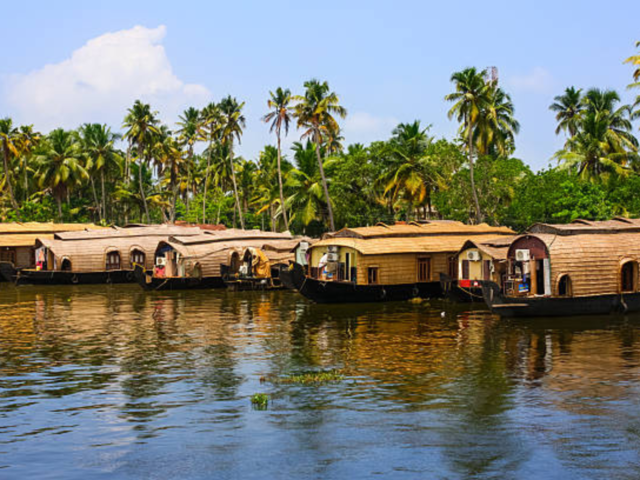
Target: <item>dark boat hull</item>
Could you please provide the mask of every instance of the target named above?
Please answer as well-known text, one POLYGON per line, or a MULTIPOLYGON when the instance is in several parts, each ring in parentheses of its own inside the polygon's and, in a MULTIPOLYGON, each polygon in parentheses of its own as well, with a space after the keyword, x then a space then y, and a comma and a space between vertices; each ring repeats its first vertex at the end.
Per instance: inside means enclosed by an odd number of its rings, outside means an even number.
POLYGON ((12 279, 16 285, 79 285, 104 284, 113 284, 132 283, 135 281, 133 272, 129 270, 124 270, 97 272, 78 272, 56 271, 30 270, 23 269, 16 272, 12 279))
MULTIPOLYGON (((444 297, 448 299, 459 303, 484 302, 483 294, 481 286, 473 286, 465 287, 461 286, 458 280, 454 279, 448 275, 440 273, 440 282, 444 297)), ((479 285, 479 282, 475 281, 471 281, 471 283, 475 283, 479 285)))
POLYGON ((430 282, 395 285, 359 285, 349 282, 324 281, 310 278, 305 276, 303 266, 294 263, 293 268, 289 270, 291 281, 302 295, 317 303, 365 303, 408 300, 414 298, 433 298, 442 296, 442 290, 439 282, 430 282))
POLYGON ((141 267, 137 265, 133 273, 136 282, 144 289, 148 291, 181 290, 209 289, 212 288, 222 288, 226 286, 221 277, 204 277, 200 278, 188 277, 180 277, 162 278, 154 277, 147 272, 141 267))
POLYGON ((12 262, 2 261, 4 262, 0 262, 0 281, 14 282, 17 272, 17 270, 12 262))
POLYGON ((483 282, 482 288, 485 301, 493 313, 506 317, 551 317, 585 315, 600 315, 605 314, 635 312, 640 311, 640 293, 612 294, 581 297, 539 297, 535 298, 517 297, 507 297, 502 294, 498 285, 493 282, 483 282))

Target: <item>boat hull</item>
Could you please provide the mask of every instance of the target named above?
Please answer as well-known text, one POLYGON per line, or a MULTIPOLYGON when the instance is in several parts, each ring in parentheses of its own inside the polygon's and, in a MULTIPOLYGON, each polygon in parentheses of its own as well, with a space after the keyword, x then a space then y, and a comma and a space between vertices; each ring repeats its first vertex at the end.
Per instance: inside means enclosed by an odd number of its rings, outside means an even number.
POLYGON ((289 271, 292 282, 300 293, 316 303, 366 303, 408 300, 414 298, 427 298, 442 297, 442 292, 440 282, 431 282, 391 285, 359 285, 349 282, 324 281, 306 277, 302 265, 296 264, 289 271))
POLYGON ((17 272, 17 270, 12 262, 4 261, 0 263, 0 281, 10 282, 14 282, 17 272))
POLYGON ((452 301, 460 303, 484 302, 482 288, 478 281, 467 281, 471 283, 478 286, 469 286, 467 287, 461 286, 459 280, 453 278, 448 275, 440 273, 440 283, 444 297, 452 301))
POLYGON ((163 278, 153 277, 140 266, 137 265, 133 272, 135 281, 145 290, 150 291, 181 290, 194 290, 201 289, 224 288, 225 284, 221 277, 204 277, 200 278, 188 277, 179 277, 163 278))
POLYGON ((517 297, 507 297, 502 294, 498 285, 493 282, 482 282, 483 295, 486 303, 492 312, 505 317, 551 317, 585 315, 600 315, 605 314, 635 312, 640 311, 640 293, 611 294, 580 297, 539 297, 535 298, 517 297))
POLYGON ((110 284, 132 283, 135 281, 133 272, 129 270, 106 271, 100 272, 79 272, 57 271, 47 271, 39 270, 24 269, 16 271, 12 276, 15 285, 75 285, 110 284))

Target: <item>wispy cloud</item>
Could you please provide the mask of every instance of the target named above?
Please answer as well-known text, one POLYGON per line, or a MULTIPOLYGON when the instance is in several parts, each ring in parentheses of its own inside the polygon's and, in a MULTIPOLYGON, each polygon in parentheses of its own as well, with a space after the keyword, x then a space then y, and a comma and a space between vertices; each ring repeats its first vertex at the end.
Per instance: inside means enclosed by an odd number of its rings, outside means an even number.
POLYGON ((533 68, 529 73, 507 77, 506 84, 515 91, 520 92, 524 92, 544 94, 549 93, 553 90, 554 82, 552 75, 547 69, 538 66, 533 68))
POLYGON ((399 122, 396 118, 388 116, 378 116, 365 112, 359 111, 348 115, 344 125, 344 133, 345 137, 349 143, 367 143, 378 140, 385 140, 390 136, 393 129, 399 122))
POLYGON ((166 27, 149 28, 138 26, 129 29, 105 34, 92 39, 60 63, 46 65, 25 75, 13 75, 4 80, 3 93, 7 104, 18 121, 25 121, 44 131, 60 126, 73 129, 83 122, 104 122, 119 128, 127 108, 137 99, 149 102, 163 114, 163 118, 173 120, 186 105, 204 103, 211 97, 210 93, 204 85, 186 83, 177 77, 167 56, 162 42, 166 34, 166 27))

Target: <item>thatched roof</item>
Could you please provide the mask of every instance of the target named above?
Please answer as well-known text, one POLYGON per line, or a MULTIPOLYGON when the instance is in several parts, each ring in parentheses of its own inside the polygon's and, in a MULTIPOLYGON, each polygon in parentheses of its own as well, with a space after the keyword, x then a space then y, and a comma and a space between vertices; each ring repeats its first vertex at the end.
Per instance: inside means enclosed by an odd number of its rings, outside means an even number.
POLYGON ((183 227, 164 224, 162 225, 119 227, 112 227, 100 230, 84 231, 64 232, 55 234, 55 239, 65 241, 109 239, 141 237, 168 237, 172 235, 192 236, 197 235, 201 235, 202 231, 196 227, 183 227))
POLYGON ((476 248, 496 260, 506 260, 511 243, 516 236, 505 236, 483 241, 471 240, 467 240, 461 248, 460 253, 469 249, 476 248))
POLYGON ((602 221, 592 221, 579 219, 567 224, 559 224, 537 223, 530 227, 527 231, 531 233, 540 233, 564 235, 571 235, 587 233, 593 234, 598 233, 635 232, 640 232, 640 219, 632 219, 621 217, 614 217, 613 219, 602 221))
POLYGON ((413 237, 432 236, 455 235, 465 234, 469 235, 482 234, 492 234, 496 235, 507 234, 514 234, 515 232, 507 227, 499 227, 491 226, 485 223, 474 225, 468 225, 455 221, 430 221, 423 223, 412 222, 405 224, 387 225, 380 223, 373 227, 345 228, 334 233, 326 234, 322 239, 337 238, 355 238, 366 239, 400 237, 413 237))
POLYGON ((40 222, 13 222, 9 223, 0 223, 0 247, 27 247, 34 246, 37 238, 53 238, 54 234, 58 232, 94 230, 99 230, 104 228, 91 223, 86 224, 64 223, 40 222))

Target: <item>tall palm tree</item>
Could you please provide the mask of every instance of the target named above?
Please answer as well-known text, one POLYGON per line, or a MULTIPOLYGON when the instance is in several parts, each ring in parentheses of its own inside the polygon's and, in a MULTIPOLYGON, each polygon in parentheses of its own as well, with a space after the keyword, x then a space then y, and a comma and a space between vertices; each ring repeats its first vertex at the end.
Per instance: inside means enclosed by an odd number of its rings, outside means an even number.
POLYGON ((241 137, 246 124, 245 116, 241 113, 245 103, 239 103, 234 97, 228 96, 221 100, 219 106, 221 113, 221 140, 228 148, 228 158, 233 185, 236 207, 240 222, 241 228, 245 229, 244 219, 239 197, 238 188, 234 164, 234 149, 233 151, 234 139, 241 143, 241 137))
POLYGON ((470 172, 471 187, 476 213, 476 223, 482 222, 482 216, 474 179, 474 142, 475 130, 481 114, 490 101, 490 92, 493 82, 485 83, 486 70, 478 72, 474 66, 452 74, 451 79, 455 86, 455 92, 445 96, 446 101, 455 102, 448 114, 449 119, 456 117, 457 121, 461 123, 460 130, 461 136, 466 139, 470 172))
POLYGON ((281 163, 281 132, 283 126, 285 131, 285 137, 288 133, 289 125, 292 119, 292 109, 290 104, 293 98, 289 89, 283 89, 279 86, 275 92, 271 91, 269 96, 271 97, 268 101, 268 107, 272 110, 262 118, 265 123, 271 122, 270 128, 270 132, 275 131, 277 139, 277 166, 279 190, 281 209, 286 229, 289 230, 289 225, 284 198, 281 163))
POLYGON ((317 160, 329 218, 329 224, 331 231, 335 231, 334 217, 322 160, 320 150, 326 136, 331 135, 337 135, 340 130, 339 125, 334 115, 345 118, 347 114, 347 110, 339 104, 339 99, 336 93, 331 91, 327 82, 319 82, 315 78, 304 83, 305 91, 304 96, 298 96, 294 98, 297 102, 294 108, 294 115, 297 120, 297 125, 305 130, 300 138, 309 138, 314 142, 317 160))
POLYGON ((204 133, 208 141, 208 146, 205 152, 207 159, 206 169, 204 173, 204 192, 202 202, 202 221, 206 224, 206 205, 209 182, 211 165, 212 159, 215 153, 214 144, 220 138, 221 124, 221 112, 219 106, 214 102, 210 102, 201 112, 204 133))
MULTIPOLYGON (((131 108, 129 108, 125 117, 123 126, 127 128, 125 138, 129 140, 131 144, 137 147, 138 163, 145 163, 149 160, 145 158, 145 149, 153 144, 152 136, 159 133, 157 125, 159 124, 157 117, 157 112, 151 110, 150 104, 143 104, 140 100, 136 100, 131 108)), ((147 222, 151 223, 143 182, 143 168, 138 168, 138 175, 141 201, 146 215, 147 222)))
MULTIPOLYGON (((191 185, 194 154, 194 146, 198 141, 203 139, 203 119, 199 110, 193 107, 189 107, 179 118, 178 126, 180 127, 178 131, 178 137, 182 144, 186 146, 188 155, 186 167, 187 173, 187 185, 191 185)), ((186 209, 188 215, 190 206, 189 197, 187 193, 186 200, 186 209)))
MULTIPOLYGON (((640 54, 634 55, 626 59, 624 63, 629 63, 636 66, 633 75, 634 82, 640 82, 640 58, 640 54)), ((632 84, 629 87, 640 86, 640 83, 632 84)), ((635 45, 636 47, 640 47, 640 41, 637 41, 635 45)))
POLYGON ((478 155, 491 155, 505 157, 511 155, 515 149, 515 136, 519 131, 520 126, 514 115, 515 110, 510 96, 501 89, 496 83, 492 83, 491 87, 488 92, 488 100, 478 119, 478 124, 474 134, 476 147, 478 155))
POLYGON ((162 165, 162 172, 165 176, 164 183, 168 183, 169 190, 171 195, 169 217, 170 222, 174 223, 176 219, 176 206, 178 194, 180 186, 179 180, 185 163, 185 153, 181 147, 181 142, 175 139, 166 128, 161 128, 161 132, 154 147, 155 151, 155 156, 162 165))
POLYGON ((19 156, 19 144, 20 134, 17 128, 14 127, 11 118, 0 119, 0 147, 2 148, 5 179, 5 185, 8 191, 12 206, 18 215, 19 207, 15 198, 13 190, 11 170, 12 160, 19 156))
POLYGON ((613 90, 603 90, 592 88, 587 91, 583 99, 586 111, 593 114, 599 114, 602 121, 606 123, 608 137, 613 137, 614 142, 620 144, 624 149, 637 150, 638 142, 631 132, 633 127, 630 119, 631 113, 631 107, 627 105, 617 106, 620 102, 620 98, 617 92, 613 90))
MULTIPOLYGON (((79 130, 82 149, 87 159, 86 170, 92 173, 99 175, 101 185, 100 220, 106 220, 107 214, 107 210, 106 206, 107 200, 105 180, 107 172, 120 168, 121 157, 118 151, 115 147, 115 142, 120 139, 120 135, 112 132, 108 126, 95 123, 93 124, 84 124, 79 130)), ((93 179, 91 175, 91 183, 94 184, 93 179)))
POLYGON ((557 136, 562 130, 568 133, 569 138, 574 137, 577 133, 580 120, 584 107, 582 96, 582 89, 577 89, 573 86, 565 89, 565 92, 561 95, 554 97, 554 103, 548 108, 552 111, 556 112, 556 120, 558 124, 555 132, 557 136))
POLYGON ((27 201, 29 194, 29 173, 33 174, 33 170, 31 169, 30 165, 34 151, 39 144, 42 136, 39 132, 34 131, 33 125, 22 125, 19 129, 19 144, 20 162, 19 166, 22 170, 24 175, 24 200, 27 201))
POLYGON ((59 128, 52 131, 47 137, 36 160, 39 165, 39 187, 49 187, 57 203, 59 220, 62 220, 62 201, 70 190, 80 185, 90 177, 82 162, 82 152, 78 142, 76 133, 59 128))
POLYGON ((291 194, 286 201, 291 212, 290 221, 293 222, 299 220, 302 225, 306 226, 314 220, 326 218, 324 214, 327 210, 326 199, 323 190, 322 182, 316 157, 316 146, 308 140, 305 145, 295 141, 292 147, 296 167, 291 170, 285 183, 291 194))

